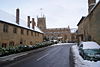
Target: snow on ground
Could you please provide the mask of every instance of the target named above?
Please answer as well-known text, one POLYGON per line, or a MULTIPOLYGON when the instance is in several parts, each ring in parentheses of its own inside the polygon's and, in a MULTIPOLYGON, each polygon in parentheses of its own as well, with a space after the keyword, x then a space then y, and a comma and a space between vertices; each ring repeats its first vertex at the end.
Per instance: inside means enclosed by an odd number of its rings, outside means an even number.
POLYGON ((72 52, 74 56, 75 67, 100 67, 100 61, 95 62, 93 61, 84 60, 79 54, 78 48, 77 45, 73 45, 75 46, 72 46, 72 52))

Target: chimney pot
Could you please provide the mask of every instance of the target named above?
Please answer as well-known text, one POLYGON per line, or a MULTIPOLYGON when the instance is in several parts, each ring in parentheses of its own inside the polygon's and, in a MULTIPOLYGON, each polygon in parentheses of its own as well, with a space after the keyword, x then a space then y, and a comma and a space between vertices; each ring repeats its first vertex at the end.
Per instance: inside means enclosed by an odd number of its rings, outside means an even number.
POLYGON ((90 13, 92 8, 93 8, 96 3, 96 0, 88 0, 88 12, 90 13))
POLYGON ((16 10, 16 23, 19 24, 19 19, 20 11, 18 7, 16 10))
POLYGON ((27 25, 30 29, 30 24, 31 20, 30 22, 30 16, 27 16, 27 25))
POLYGON ((33 17, 32 19, 32 26, 33 30, 35 26, 35 22, 33 17))

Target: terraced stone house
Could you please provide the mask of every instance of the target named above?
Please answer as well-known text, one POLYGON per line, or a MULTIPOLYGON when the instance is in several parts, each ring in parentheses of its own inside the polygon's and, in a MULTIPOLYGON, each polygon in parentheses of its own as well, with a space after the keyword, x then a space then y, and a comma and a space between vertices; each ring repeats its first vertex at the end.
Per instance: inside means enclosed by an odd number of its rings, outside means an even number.
POLYGON ((22 21, 24 20, 20 19, 20 10, 18 9, 16 9, 16 17, 4 11, 0 10, 0 46, 3 47, 12 46, 24 44, 22 45, 36 45, 34 44, 39 43, 43 41, 43 32, 36 26, 34 25, 36 25, 34 19, 35 18, 30 18, 30 16, 27 17, 27 21, 22 21))

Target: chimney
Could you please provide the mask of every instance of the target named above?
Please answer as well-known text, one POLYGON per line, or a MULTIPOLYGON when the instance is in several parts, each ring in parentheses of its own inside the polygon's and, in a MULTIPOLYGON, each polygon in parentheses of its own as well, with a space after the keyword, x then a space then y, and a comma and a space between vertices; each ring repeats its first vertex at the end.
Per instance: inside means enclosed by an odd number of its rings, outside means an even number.
POLYGON ((30 16, 27 16, 27 25, 30 29, 30 16))
POLYGON ((19 14, 20 16, 19 8, 17 8, 16 11, 16 23, 19 24, 19 14))
POLYGON ((88 0, 88 12, 90 13, 92 8, 95 6, 96 2, 96 0, 88 0))
POLYGON ((35 26, 35 22, 33 17, 32 19, 32 26, 33 30, 35 26))

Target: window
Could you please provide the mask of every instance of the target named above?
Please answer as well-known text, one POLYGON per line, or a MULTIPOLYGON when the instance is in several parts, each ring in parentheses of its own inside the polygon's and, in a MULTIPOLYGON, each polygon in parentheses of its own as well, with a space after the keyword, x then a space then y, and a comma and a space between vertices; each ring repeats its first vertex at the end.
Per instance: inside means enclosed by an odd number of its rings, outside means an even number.
POLYGON ((29 35, 29 31, 27 29, 27 35, 29 35))
POLYGON ((31 31, 31 35, 33 36, 33 31, 31 31))
POLYGON ((39 32, 38 35, 36 36, 39 36, 39 32))
POLYGON ((8 32, 8 25, 6 24, 4 24, 3 28, 3 32, 8 32))
POLYGON ((9 46, 14 46, 14 42, 12 41, 10 41, 9 44, 9 46))
POLYGON ((35 35, 36 37, 36 33, 35 31, 35 35))
POLYGON ((7 44, 6 43, 2 43, 2 47, 6 48, 7 44))
POLYGON ((21 34, 24 34, 24 30, 22 28, 21 30, 21 34))
POLYGON ((80 46, 79 44, 79 49, 82 49, 83 48, 83 44, 81 44, 80 46))
POLYGON ((23 39, 20 39, 20 44, 23 44, 23 39))
POLYGON ((20 43, 21 44, 23 44, 22 40, 20 43))
POLYGON ((13 33, 17 33, 17 28, 14 27, 13 29, 13 33))
POLYGON ((32 45, 33 44, 31 40, 30 45, 32 45))

